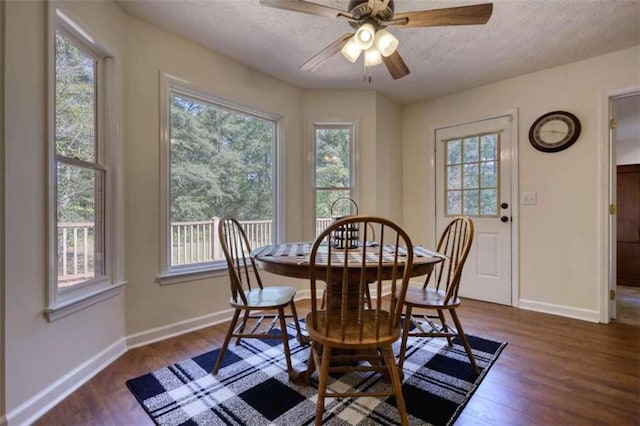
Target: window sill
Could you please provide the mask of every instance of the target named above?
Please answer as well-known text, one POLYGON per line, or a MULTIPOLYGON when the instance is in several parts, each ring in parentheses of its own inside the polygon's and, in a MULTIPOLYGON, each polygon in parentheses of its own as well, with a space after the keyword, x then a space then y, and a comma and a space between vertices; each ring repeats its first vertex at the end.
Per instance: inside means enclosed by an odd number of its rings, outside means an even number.
POLYGON ((110 285, 96 290, 92 292, 72 299, 66 300, 54 307, 51 307, 44 310, 44 315, 48 322, 52 322, 60 319, 98 303, 120 294, 126 282, 121 282, 121 283, 110 285))
POLYGON ((173 272, 158 276, 156 280, 159 285, 163 286, 177 284, 210 278, 225 276, 227 275, 227 268, 226 265, 215 268, 211 268, 204 270, 196 270, 173 272))

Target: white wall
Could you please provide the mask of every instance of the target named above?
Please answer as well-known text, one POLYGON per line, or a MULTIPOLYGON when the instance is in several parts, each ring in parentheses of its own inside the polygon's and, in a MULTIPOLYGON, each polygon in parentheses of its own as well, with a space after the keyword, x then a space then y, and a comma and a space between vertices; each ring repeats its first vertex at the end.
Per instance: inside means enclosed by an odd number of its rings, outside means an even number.
POLYGON ((617 165, 640 164, 640 139, 636 140, 627 140, 618 142, 616 148, 617 161, 617 165))
POLYGON ((433 241, 433 184, 430 180, 433 175, 433 129, 446 124, 464 123, 518 108, 519 114, 519 192, 537 191, 537 205, 520 207, 519 223, 520 229, 519 265, 520 299, 528 305, 597 318, 600 308, 603 249, 602 213, 603 209, 602 167, 603 145, 603 118, 602 106, 604 93, 616 89, 637 86, 640 82, 640 46, 549 69, 409 106, 404 109, 403 145, 404 157, 403 199, 405 223, 416 240, 433 241), (582 122, 582 132, 578 141, 567 150, 556 153, 543 153, 532 148, 528 141, 528 129, 536 117, 553 110, 567 110, 577 115, 582 122))
POLYGON ((210 314, 220 311, 228 311, 229 288, 227 275, 224 271, 217 277, 163 286, 155 282, 159 272, 160 241, 159 160, 160 151, 159 96, 159 77, 161 71, 184 80, 199 88, 229 101, 261 111, 283 116, 285 175, 285 238, 290 240, 302 237, 302 218, 300 210, 301 186, 298 178, 301 174, 302 139, 301 90, 259 73, 228 58, 132 17, 126 16, 127 40, 125 145, 126 192, 125 203, 127 230, 126 242, 127 252, 126 274, 128 281, 126 300, 126 329, 128 335, 148 332, 153 329, 196 318, 206 318, 203 322, 215 320, 210 314))
MULTIPOLYGON (((123 295, 116 296, 75 314, 50 323, 44 317, 47 269, 46 250, 46 116, 47 94, 46 53, 47 5, 41 1, 6 1, 6 29, 5 120, 6 126, 4 138, 5 159, 4 170, 5 240, 9 245, 5 252, 4 272, 6 297, 5 311, 6 367, 4 378, 7 416, 10 423, 22 423, 65 390, 57 381, 72 373, 83 374, 77 368, 122 341, 124 334, 124 306, 123 295), (59 394, 47 394, 47 389, 59 394)), ((92 2, 72 5, 62 5, 63 9, 97 37, 122 52, 124 45, 124 24, 122 11, 112 3, 92 2)))
POLYGON ((402 178, 403 174, 402 139, 402 111, 400 107, 382 95, 377 93, 375 114, 376 130, 376 161, 375 165, 376 189, 376 204, 373 212, 377 215, 388 218, 402 225, 403 216, 402 211, 402 178))

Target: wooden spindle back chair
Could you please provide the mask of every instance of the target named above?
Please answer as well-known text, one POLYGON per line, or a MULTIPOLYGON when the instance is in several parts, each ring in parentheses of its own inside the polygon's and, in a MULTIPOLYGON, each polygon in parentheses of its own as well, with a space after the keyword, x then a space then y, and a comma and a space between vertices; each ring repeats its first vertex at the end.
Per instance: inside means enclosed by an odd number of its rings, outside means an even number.
POLYGON ((313 296, 311 300, 311 311, 306 318, 307 329, 312 341, 311 355, 307 372, 308 378, 318 366, 319 381, 316 411, 316 425, 322 424, 325 397, 384 396, 394 395, 402 423, 406 425, 407 415, 401 385, 401 380, 391 345, 398 340, 401 334, 400 319, 413 261, 413 247, 409 236, 396 224, 386 219, 372 216, 350 216, 333 223, 317 238, 312 247, 309 260, 311 296, 326 285, 325 308, 318 306, 322 302, 313 296), (392 388, 373 393, 359 388, 348 391, 329 390, 329 372, 367 371, 381 373, 391 379, 392 388), (356 225, 360 231, 361 244, 357 247, 340 249, 334 247, 334 230, 349 225, 356 225))
POLYGON ((263 286, 257 265, 252 253, 252 249, 246 234, 239 221, 229 216, 219 221, 218 231, 220 243, 228 266, 231 297, 229 302, 234 311, 232 319, 212 372, 217 374, 231 338, 237 337, 236 344, 239 344, 242 338, 279 339, 283 342, 286 364, 290 377, 296 376, 291 361, 286 324, 285 318, 293 318, 298 340, 301 344, 304 340, 300 328, 294 300, 296 292, 295 288, 287 286, 263 286), (273 333, 274 328, 278 324, 280 328, 280 333, 273 333), (291 310, 291 315, 286 315, 284 311, 288 306, 291 310), (242 313, 242 321, 238 321, 242 313), (246 329, 251 324, 250 330, 246 329))
POLYGON ((441 254, 447 257, 440 263, 427 276, 422 287, 410 285, 404 301, 406 307, 399 361, 400 369, 404 364, 409 336, 418 337, 447 337, 449 346, 453 343, 452 338, 458 336, 462 343, 475 373, 479 375, 479 369, 477 365, 467 338, 456 312, 461 303, 458 293, 464 265, 473 241, 474 231, 473 221, 469 218, 460 216, 452 219, 441 235, 436 250, 441 254), (455 327, 451 327, 445 320, 444 311, 448 311, 452 317, 455 327))

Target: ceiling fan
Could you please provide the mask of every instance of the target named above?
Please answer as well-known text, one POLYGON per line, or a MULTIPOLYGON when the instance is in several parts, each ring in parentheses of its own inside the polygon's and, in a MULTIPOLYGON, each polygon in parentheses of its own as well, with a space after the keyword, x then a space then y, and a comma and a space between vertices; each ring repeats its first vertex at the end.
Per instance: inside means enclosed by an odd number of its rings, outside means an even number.
POLYGON ((398 41, 386 28, 391 26, 401 28, 459 25, 470 25, 485 24, 492 14, 493 4, 489 3, 401 13, 394 13, 394 0, 350 0, 347 11, 302 0, 260 0, 260 5, 337 19, 346 19, 356 32, 344 34, 301 66, 301 70, 314 71, 336 53, 341 52, 345 58, 354 64, 363 51, 365 70, 372 66, 384 63, 393 79, 400 79, 411 72, 397 51, 398 41))

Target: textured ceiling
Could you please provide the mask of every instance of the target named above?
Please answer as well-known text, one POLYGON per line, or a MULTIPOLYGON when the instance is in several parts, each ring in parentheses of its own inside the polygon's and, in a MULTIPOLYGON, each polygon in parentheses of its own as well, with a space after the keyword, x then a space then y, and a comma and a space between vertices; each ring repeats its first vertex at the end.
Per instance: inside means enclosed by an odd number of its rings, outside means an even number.
MULTIPOLYGON (((118 0, 119 5, 128 13, 190 39, 263 72, 302 88, 321 89, 356 89, 377 90, 398 103, 406 104, 435 97, 542 69, 575 61, 640 44, 640 0, 495 0, 493 14, 486 25, 418 28, 389 28, 400 40, 399 52, 412 72, 409 76, 393 81, 383 65, 373 67, 373 83, 364 83, 362 61, 352 65, 338 53, 314 72, 300 71, 298 67, 340 36, 352 30, 346 21, 260 6, 259 0, 118 0)), ((469 1, 396 0, 395 13, 489 2, 484 0, 469 1)), ((349 0, 309 0, 346 11, 349 0)))

